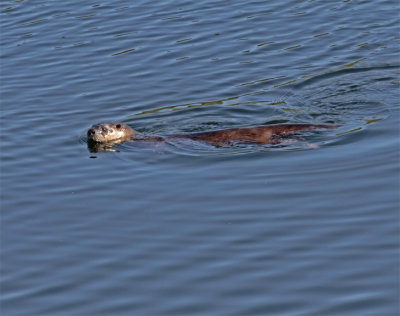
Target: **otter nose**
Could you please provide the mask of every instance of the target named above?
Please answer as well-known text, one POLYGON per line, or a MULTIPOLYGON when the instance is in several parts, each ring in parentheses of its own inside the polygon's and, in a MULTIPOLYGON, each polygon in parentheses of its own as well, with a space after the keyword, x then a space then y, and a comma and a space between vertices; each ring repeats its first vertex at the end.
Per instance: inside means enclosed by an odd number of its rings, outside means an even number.
POLYGON ((95 131, 92 127, 91 129, 89 129, 87 134, 89 135, 87 136, 91 136, 95 134, 95 131))

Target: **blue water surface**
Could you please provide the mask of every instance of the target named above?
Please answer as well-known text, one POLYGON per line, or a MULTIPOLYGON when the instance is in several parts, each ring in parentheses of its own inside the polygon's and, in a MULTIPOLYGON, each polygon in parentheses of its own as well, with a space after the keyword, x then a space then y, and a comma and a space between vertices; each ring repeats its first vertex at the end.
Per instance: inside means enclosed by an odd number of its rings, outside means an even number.
POLYGON ((400 54, 399 1, 156 1, 69 2, 16 0, 0 3, 1 43, 1 122, 0 126, 1 148, 1 315, 377 315, 394 316, 399 314, 399 208, 400 202, 399 147, 400 54), (152 135, 195 132, 237 127, 290 123, 336 124, 338 129, 301 133, 301 141, 279 146, 243 145, 220 147, 189 141, 172 141, 166 144, 122 143, 110 151, 90 152, 84 134, 93 123, 119 120, 140 132, 152 135))

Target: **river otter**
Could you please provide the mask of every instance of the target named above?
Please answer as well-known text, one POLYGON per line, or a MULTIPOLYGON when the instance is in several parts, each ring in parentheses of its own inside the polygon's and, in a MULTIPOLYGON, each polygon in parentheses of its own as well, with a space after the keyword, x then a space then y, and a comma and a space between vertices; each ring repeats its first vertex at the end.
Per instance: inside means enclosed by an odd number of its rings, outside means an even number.
POLYGON ((338 127, 333 125, 313 124, 289 124, 262 126, 242 128, 236 128, 206 132, 202 132, 183 134, 173 134, 162 137, 158 136, 144 136, 136 132, 128 126, 119 122, 114 123, 105 123, 94 125, 87 132, 88 143, 102 145, 104 145, 109 148, 117 144, 127 141, 163 141, 174 138, 184 138, 204 142, 216 146, 232 145, 236 143, 276 144, 281 143, 284 138, 301 131, 309 131, 319 129, 332 129, 338 127))

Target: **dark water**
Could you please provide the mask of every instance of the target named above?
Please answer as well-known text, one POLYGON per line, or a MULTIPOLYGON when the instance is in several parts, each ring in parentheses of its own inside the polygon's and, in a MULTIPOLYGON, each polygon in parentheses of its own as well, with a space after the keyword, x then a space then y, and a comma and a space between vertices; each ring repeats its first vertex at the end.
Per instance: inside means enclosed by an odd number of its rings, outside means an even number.
POLYGON ((116 1, 108 2, 22 1, 2 1, 1 8, 1 315, 399 315, 399 64, 399 1, 116 1), (219 148, 189 141, 161 145, 121 144, 115 152, 89 153, 83 133, 93 123, 118 119, 147 134, 163 134, 278 123, 325 123, 341 125, 337 130, 304 133, 305 142, 279 147, 247 145, 219 148))

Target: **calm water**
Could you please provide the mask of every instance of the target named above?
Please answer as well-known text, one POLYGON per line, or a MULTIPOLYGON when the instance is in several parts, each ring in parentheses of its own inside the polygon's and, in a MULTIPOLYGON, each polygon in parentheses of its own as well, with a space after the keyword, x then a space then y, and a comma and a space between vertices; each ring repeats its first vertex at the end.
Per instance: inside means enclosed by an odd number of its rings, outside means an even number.
POLYGON ((399 144, 400 56, 399 1, 146 1, 78 2, 79 1, 2 1, 0 6, 1 36, 1 315, 399 315, 399 144), (165 144, 119 144, 114 152, 89 153, 83 133, 94 123, 118 119, 147 134, 163 134, 278 123, 325 123, 341 125, 337 130, 304 133, 305 142, 279 147, 247 145, 219 148, 192 142, 180 142, 165 144))

